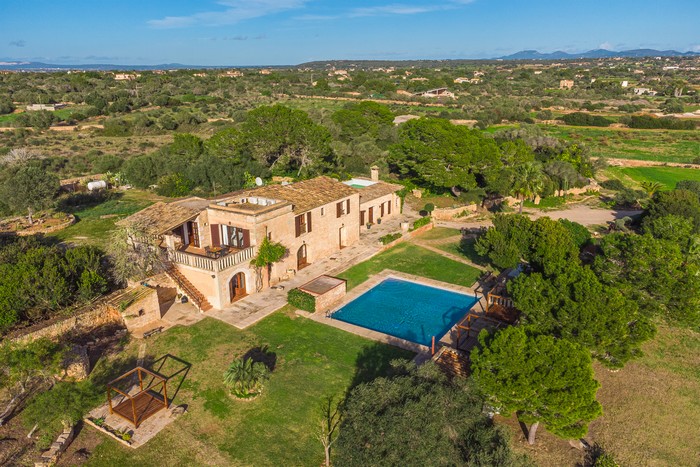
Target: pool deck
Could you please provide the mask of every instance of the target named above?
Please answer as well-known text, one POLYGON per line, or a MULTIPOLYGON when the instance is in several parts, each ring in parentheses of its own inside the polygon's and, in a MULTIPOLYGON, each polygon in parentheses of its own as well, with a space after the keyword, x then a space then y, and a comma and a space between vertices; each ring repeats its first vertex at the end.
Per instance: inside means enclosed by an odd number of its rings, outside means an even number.
MULTIPOLYGON (((341 302, 330 311, 311 313, 300 311, 296 313, 313 320, 375 341, 377 341, 418 353, 414 361, 421 363, 431 358, 431 348, 420 344, 332 318, 332 313, 336 311, 388 278, 394 278, 413 282, 423 285, 477 297, 479 301, 470 309, 479 312, 483 312, 485 305, 485 298, 472 287, 465 287, 392 270, 386 269, 374 275, 364 282, 347 293, 341 302)), ((439 344, 452 347, 456 338, 456 324, 440 339, 439 344)), ((438 345, 436 341, 436 352, 438 345)))

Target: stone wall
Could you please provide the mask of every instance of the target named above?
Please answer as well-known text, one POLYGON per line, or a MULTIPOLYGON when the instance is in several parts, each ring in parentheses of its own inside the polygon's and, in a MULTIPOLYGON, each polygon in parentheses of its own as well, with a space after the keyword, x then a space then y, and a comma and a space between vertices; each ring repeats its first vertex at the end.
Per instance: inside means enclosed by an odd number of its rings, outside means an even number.
POLYGON ((471 205, 462 206, 454 208, 436 208, 431 214, 433 219, 441 221, 449 221, 459 217, 464 217, 464 215, 468 215, 477 211, 477 204, 469 204, 471 205))
POLYGON ((123 326, 124 322, 121 315, 117 309, 105 303, 100 303, 91 308, 78 311, 75 315, 68 317, 58 317, 28 328, 23 329, 10 336, 10 339, 19 343, 27 343, 42 338, 57 339, 69 334, 86 334, 95 329, 107 325, 118 325, 123 326))
POLYGON ((332 308, 336 304, 341 301, 346 294, 347 289, 347 285, 346 281, 341 281, 343 282, 330 290, 321 295, 316 296, 315 312, 326 311, 332 308))
POLYGON ((131 331, 135 329, 143 327, 162 318, 164 305, 174 301, 176 297, 177 290, 173 283, 151 285, 149 281, 149 286, 142 286, 145 290, 128 306, 121 312, 127 329, 131 331))
POLYGON ((74 437, 74 426, 66 426, 63 431, 49 449, 42 454, 39 461, 35 463, 35 467, 47 467, 55 465, 61 455, 71 443, 74 437))

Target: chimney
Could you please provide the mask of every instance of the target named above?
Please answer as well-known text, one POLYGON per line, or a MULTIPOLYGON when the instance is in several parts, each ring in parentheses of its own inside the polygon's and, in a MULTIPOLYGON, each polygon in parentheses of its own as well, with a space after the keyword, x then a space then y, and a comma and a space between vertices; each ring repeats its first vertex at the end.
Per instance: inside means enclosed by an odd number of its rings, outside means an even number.
POLYGON ((371 169, 371 180, 377 182, 375 181, 379 181, 379 167, 375 166, 372 166, 371 169))

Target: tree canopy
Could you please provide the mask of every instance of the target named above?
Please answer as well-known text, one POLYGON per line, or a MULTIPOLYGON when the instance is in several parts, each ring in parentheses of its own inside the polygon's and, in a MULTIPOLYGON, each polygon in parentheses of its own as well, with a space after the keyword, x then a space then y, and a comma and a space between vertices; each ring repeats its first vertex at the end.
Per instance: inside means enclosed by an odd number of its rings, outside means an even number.
POLYGON ((599 385, 594 378, 590 355, 585 349, 567 340, 539 334, 530 335, 524 327, 516 326, 500 330, 490 336, 485 330, 479 335, 480 346, 474 349, 471 354, 473 379, 482 391, 490 396, 490 404, 497 410, 507 416, 515 412, 523 423, 531 424, 529 438, 532 444, 538 423, 543 423, 548 431, 562 438, 578 438, 586 435, 589 422, 602 415, 602 408, 595 398, 599 385))
POLYGON ((484 136, 481 132, 462 126, 454 125, 447 120, 431 118, 422 118, 405 122, 399 130, 399 142, 391 147, 389 161, 392 168, 402 176, 416 181, 421 184, 440 190, 450 189, 454 192, 471 189, 477 187, 478 178, 483 177, 488 171, 496 169, 501 165, 498 147, 493 139, 484 136))
POLYGON ((654 335, 654 328, 647 316, 641 313, 636 302, 622 294, 616 287, 603 284, 589 267, 573 264, 552 277, 540 273, 522 274, 508 285, 515 305, 522 313, 522 321, 538 332, 575 342, 590 350, 593 356, 609 367, 618 368, 631 359, 641 354, 640 345, 654 335))
POLYGON ((347 398, 334 457, 335 464, 346 466, 443 465, 495 465, 504 466, 529 465, 526 461, 512 454, 508 446, 508 436, 494 425, 482 412, 482 400, 466 380, 448 381, 443 373, 433 364, 429 363, 415 369, 401 371, 396 376, 379 378, 356 387, 347 398))

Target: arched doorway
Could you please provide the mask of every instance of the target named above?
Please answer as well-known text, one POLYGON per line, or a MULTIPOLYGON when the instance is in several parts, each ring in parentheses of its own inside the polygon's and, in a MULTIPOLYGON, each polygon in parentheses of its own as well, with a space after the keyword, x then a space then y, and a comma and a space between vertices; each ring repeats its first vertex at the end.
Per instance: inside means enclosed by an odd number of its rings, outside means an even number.
POLYGON ((297 254, 297 270, 301 270, 309 264, 307 258, 307 249, 306 244, 302 244, 300 248, 298 249, 297 254))
POLYGON ((230 301, 233 302, 242 298, 247 295, 246 290, 246 280, 244 272, 240 272, 234 275, 229 284, 230 294, 230 301))

